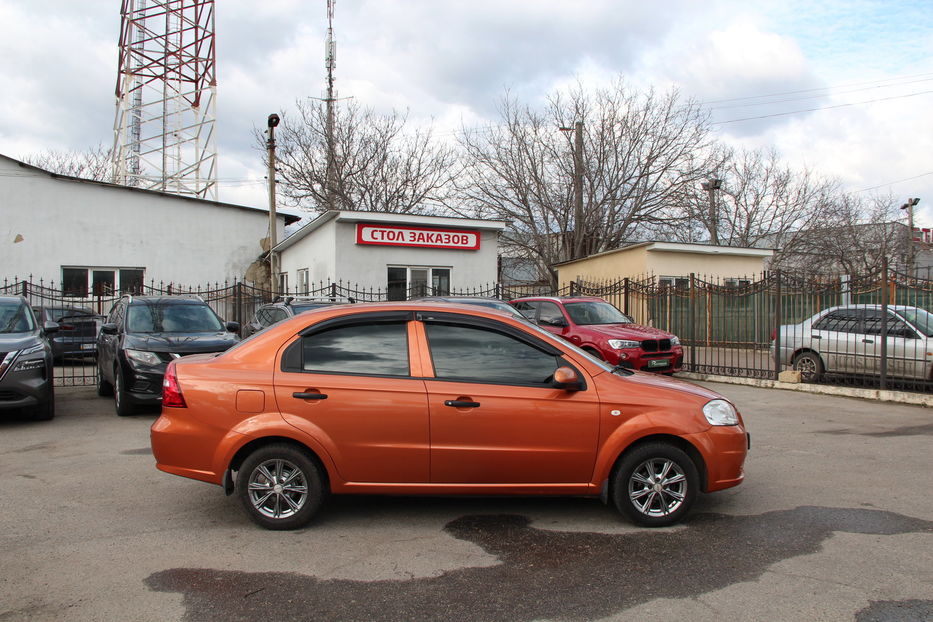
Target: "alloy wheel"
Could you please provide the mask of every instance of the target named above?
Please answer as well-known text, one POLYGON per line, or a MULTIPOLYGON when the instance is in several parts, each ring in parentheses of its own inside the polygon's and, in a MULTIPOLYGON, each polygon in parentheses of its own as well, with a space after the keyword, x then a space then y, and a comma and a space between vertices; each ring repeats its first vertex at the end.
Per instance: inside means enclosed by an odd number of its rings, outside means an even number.
POLYGON ((628 495, 635 509, 645 516, 658 517, 668 516, 678 510, 683 504, 686 497, 688 484, 685 472, 675 461, 665 458, 652 458, 643 462, 633 471, 628 483, 628 495))

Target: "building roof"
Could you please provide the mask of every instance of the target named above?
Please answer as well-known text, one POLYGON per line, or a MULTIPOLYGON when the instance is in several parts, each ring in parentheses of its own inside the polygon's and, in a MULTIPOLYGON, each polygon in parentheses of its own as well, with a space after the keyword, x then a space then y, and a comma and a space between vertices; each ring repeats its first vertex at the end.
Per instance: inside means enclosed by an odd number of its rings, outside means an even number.
POLYGON ((279 252, 285 250, 327 223, 334 220, 341 222, 359 222, 417 226, 438 226, 450 228, 469 229, 477 229, 501 231, 508 225, 505 221, 472 219, 457 217, 416 215, 410 214, 349 210, 328 210, 302 227, 293 234, 275 246, 274 251, 279 252))
MULTIPOLYGON (((8 161, 26 170, 47 176, 54 179, 98 186, 118 191, 141 193, 195 202, 199 204, 207 204, 218 207, 246 210, 268 214, 268 208, 256 207, 222 202, 159 191, 139 188, 106 182, 70 176, 52 172, 26 163, 0 153, 0 159, 8 161)), ((283 217, 286 225, 300 220, 299 216, 289 213, 277 212, 277 216, 283 217)))
POLYGON ((565 266, 595 258, 640 248, 645 248, 647 252, 666 252, 689 253, 713 255, 754 257, 772 257, 774 249, 750 248, 712 245, 701 243, 662 242, 647 241, 633 244, 617 249, 606 251, 592 255, 586 257, 553 264, 555 266, 565 266))

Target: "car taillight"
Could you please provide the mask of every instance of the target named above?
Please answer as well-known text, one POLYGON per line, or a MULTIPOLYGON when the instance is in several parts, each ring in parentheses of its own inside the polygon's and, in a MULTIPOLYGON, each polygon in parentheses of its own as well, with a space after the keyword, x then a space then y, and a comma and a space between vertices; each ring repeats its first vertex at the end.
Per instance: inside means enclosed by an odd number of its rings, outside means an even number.
POLYGON ((162 403, 163 407, 186 408, 186 403, 178 382, 175 370, 176 361, 171 361, 167 367, 163 381, 163 386, 162 403))
POLYGON ((776 339, 777 335, 777 330, 775 329, 773 329, 771 333, 771 340, 773 341, 776 339))
POLYGON ((75 330, 75 326, 68 324, 60 324, 59 329, 62 331, 68 331, 75 330))

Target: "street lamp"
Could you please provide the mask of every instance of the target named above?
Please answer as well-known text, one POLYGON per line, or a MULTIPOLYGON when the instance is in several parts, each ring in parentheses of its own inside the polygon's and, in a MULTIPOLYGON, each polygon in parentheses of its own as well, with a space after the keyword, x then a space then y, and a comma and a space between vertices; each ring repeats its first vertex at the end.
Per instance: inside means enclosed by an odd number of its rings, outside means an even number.
POLYGON ((712 245, 719 245, 718 232, 718 214, 715 203, 715 191, 721 189, 722 184, 722 180, 717 178, 710 178, 708 181, 701 184, 702 189, 706 190, 709 195, 709 221, 710 241, 712 245))
POLYGON ((276 147, 274 131, 280 121, 280 117, 274 113, 269 115, 267 120, 268 134, 267 146, 268 156, 268 184, 270 229, 269 242, 270 287, 273 298, 277 295, 278 285, 277 263, 273 250, 277 243, 277 228, 275 180, 276 164, 276 158, 275 151, 276 147))
POLYGON ((571 259, 576 259, 583 256, 583 237, 584 233, 583 222, 583 121, 575 121, 574 128, 560 127, 559 131, 566 132, 573 131, 575 136, 573 156, 574 160, 574 240, 571 259))
POLYGON ((908 221, 908 269, 911 276, 914 276, 914 226, 913 209, 919 202, 920 198, 910 198, 899 208, 907 211, 908 221))

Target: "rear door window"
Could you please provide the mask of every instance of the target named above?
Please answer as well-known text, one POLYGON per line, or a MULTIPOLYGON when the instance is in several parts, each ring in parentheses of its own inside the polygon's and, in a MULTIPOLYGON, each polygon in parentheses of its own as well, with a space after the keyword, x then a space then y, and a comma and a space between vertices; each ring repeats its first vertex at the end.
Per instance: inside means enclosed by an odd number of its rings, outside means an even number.
POLYGON ((286 352, 283 364, 287 371, 297 371, 360 375, 395 376, 408 376, 410 372, 407 327, 407 322, 386 322, 370 324, 353 324, 327 329, 304 336, 286 352))

